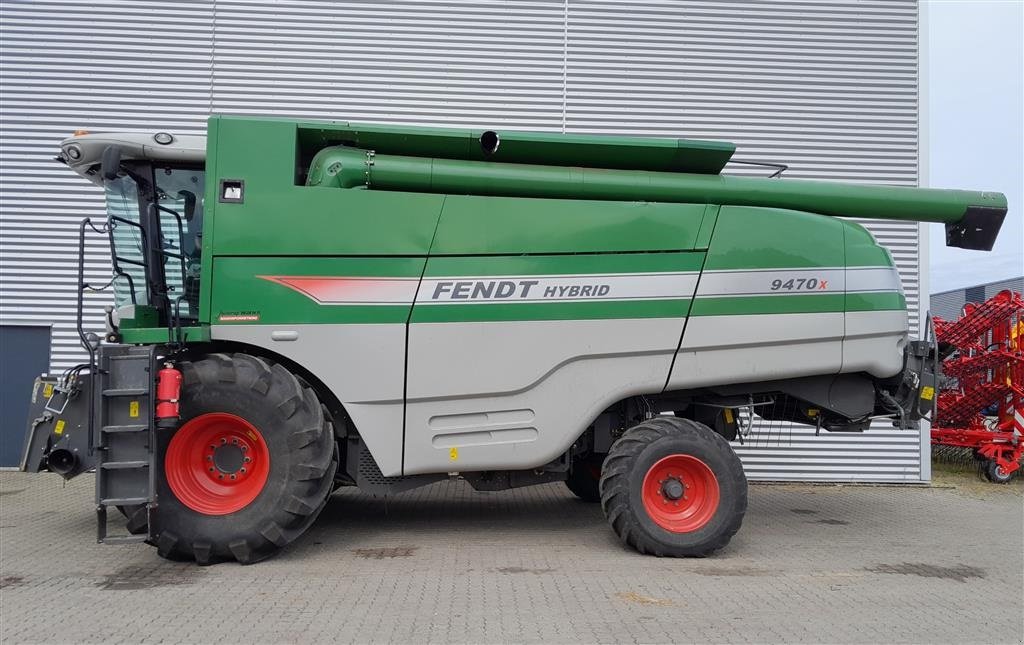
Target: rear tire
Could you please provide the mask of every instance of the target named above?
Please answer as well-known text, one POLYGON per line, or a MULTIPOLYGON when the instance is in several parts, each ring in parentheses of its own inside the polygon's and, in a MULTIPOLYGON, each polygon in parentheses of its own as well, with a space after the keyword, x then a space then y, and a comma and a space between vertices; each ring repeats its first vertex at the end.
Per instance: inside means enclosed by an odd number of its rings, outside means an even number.
POLYGON ((740 528, 747 505, 747 484, 741 463, 725 439, 703 424, 675 417, 658 417, 632 427, 612 447, 604 465, 600 488, 603 510, 613 530, 624 543, 641 553, 673 557, 703 557, 725 546, 740 528))
POLYGON ((181 423, 174 433, 161 433, 158 441, 161 464, 158 480, 159 501, 156 543, 160 556, 175 560, 194 560, 202 565, 233 559, 246 565, 265 559, 298 538, 320 514, 330 493, 338 463, 333 430, 315 393, 283 367, 246 354, 215 354, 194 362, 182 362, 181 423))

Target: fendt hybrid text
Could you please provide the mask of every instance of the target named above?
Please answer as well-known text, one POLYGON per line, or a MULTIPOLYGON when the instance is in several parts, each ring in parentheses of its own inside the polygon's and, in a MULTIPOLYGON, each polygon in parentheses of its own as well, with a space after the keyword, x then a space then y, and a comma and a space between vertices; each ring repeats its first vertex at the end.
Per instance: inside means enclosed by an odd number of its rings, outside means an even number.
POLYGON ((80 224, 78 328, 89 362, 35 382, 23 468, 71 477, 94 469, 100 542, 149 542, 165 557, 208 563, 231 559, 247 564, 266 558, 302 535, 341 485, 387 496, 453 476, 487 492, 561 480, 581 499, 601 503, 612 529, 629 547, 657 556, 702 556, 723 547, 739 529, 747 506, 747 481, 730 443, 750 418, 806 424, 828 432, 863 431, 877 418, 909 430, 933 413, 937 353, 933 337, 909 339, 907 304, 893 259, 853 217, 945 223, 949 246, 991 250, 1008 206, 1000 193, 857 185, 722 174, 736 147, 722 142, 355 125, 214 116, 205 137, 126 133, 78 133, 60 144, 59 160, 106 192, 107 218, 80 224), (86 283, 84 252, 89 235, 103 235, 112 249, 114 307, 107 307, 106 331, 84 329, 82 293, 101 286, 86 283), (127 529, 109 532, 111 506, 125 515, 127 529))

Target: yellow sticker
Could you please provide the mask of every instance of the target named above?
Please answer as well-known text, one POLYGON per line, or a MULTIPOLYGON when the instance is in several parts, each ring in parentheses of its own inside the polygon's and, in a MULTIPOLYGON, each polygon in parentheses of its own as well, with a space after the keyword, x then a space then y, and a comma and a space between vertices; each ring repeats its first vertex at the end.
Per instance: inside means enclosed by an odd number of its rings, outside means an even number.
POLYGON ((131 401, 129 405, 129 416, 133 418, 139 417, 139 401, 131 401))
POLYGON ((458 457, 458 451, 457 447, 451 447, 449 451, 449 457, 451 462, 457 461, 458 457))
POLYGON ((46 398, 51 398, 53 391, 53 385, 50 383, 45 383, 43 390, 43 396, 46 398))
POLYGON ((733 423, 734 419, 733 413, 731 409, 725 408, 723 412, 726 423, 729 424, 733 423))
POLYGON ((61 419, 56 422, 54 430, 54 434, 59 435, 63 433, 65 426, 65 420, 61 419))
POLYGON ((811 418, 816 418, 820 412, 820 410, 819 409, 809 408, 807 411, 807 416, 811 418))
POLYGON ((933 387, 929 386, 924 386, 921 391, 921 399, 931 401, 934 397, 934 393, 935 391, 933 387))

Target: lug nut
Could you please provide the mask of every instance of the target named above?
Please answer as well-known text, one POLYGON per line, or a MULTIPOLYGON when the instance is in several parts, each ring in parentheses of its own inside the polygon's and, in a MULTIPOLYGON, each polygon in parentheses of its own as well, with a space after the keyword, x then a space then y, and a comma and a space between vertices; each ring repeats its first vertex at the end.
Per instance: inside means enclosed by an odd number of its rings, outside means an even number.
POLYGON ((245 457, 244 460, 245 463, 247 463, 251 462, 251 458, 247 457, 245 457))
POLYGON ((235 480, 236 479, 236 475, 235 474, 231 474, 230 477, 231 480, 235 480))
POLYGON ((240 470, 241 473, 245 473, 246 471, 246 470, 243 466, 240 470))

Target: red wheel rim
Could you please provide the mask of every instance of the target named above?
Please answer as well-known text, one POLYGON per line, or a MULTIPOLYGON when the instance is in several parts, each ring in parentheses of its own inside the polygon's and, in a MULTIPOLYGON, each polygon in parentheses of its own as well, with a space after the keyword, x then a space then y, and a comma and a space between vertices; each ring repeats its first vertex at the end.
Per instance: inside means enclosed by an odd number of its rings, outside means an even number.
POLYGON ((260 432, 243 418, 228 413, 207 413, 186 422, 172 437, 165 456, 165 474, 170 488, 178 500, 193 511, 208 515, 226 515, 242 509, 252 502, 262 491, 269 474, 270 461, 269 450, 260 432))
POLYGON ((650 518, 661 528, 674 533, 686 533, 698 530, 707 524, 714 515, 719 505, 720 493, 717 479, 708 465, 700 459, 690 455, 676 454, 662 458, 651 467, 644 478, 641 494, 643 505, 650 518))

